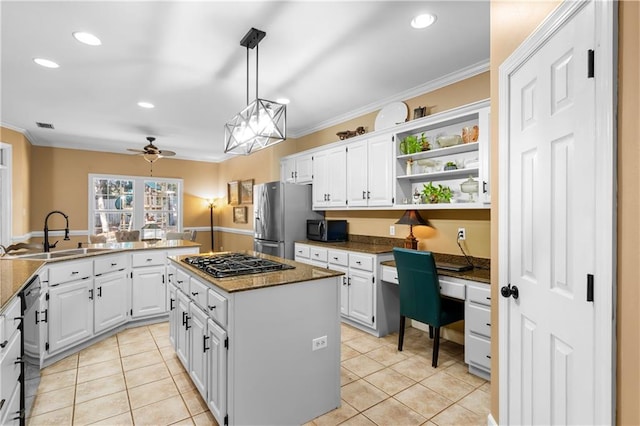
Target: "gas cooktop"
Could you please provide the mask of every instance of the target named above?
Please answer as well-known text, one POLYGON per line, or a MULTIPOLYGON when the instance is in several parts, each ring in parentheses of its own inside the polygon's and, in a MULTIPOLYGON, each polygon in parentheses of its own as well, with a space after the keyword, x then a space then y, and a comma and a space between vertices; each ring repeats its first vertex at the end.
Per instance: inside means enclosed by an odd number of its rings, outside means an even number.
POLYGON ((182 261, 216 278, 222 278, 250 274, 254 274, 292 269, 296 268, 290 265, 281 263, 266 259, 240 253, 225 253, 218 254, 191 256, 184 258, 182 261))

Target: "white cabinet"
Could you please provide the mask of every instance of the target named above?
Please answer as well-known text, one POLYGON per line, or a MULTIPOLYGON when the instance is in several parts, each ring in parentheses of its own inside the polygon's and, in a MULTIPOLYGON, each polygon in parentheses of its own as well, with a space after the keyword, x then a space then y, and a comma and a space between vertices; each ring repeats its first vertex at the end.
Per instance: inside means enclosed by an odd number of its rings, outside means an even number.
POLYGON ((393 192, 393 140, 391 134, 384 134, 347 145, 347 206, 352 207, 365 207, 369 206, 384 207, 391 207, 394 201, 393 192))
POLYGON ((192 302, 189 307, 190 311, 189 319, 189 346, 188 355, 189 359, 188 366, 188 372, 195 386, 201 394, 206 395, 207 387, 207 360, 208 354, 205 349, 208 338, 207 327, 207 314, 192 302))
POLYGON ((491 301, 490 286, 469 282, 467 285, 467 297, 465 303, 465 361, 469 366, 469 371, 482 377, 489 379, 491 370, 491 301))
POLYGON ((311 183, 313 174, 312 158, 312 154, 306 154, 304 155, 296 156, 284 158, 281 162, 281 181, 289 183, 306 184, 311 183))
POLYGON ((94 280, 95 293, 94 314, 94 332, 99 333, 124 323, 128 320, 127 314, 129 310, 128 306, 129 282, 126 271, 124 270, 97 276, 94 280))
POLYGON ((346 147, 340 146, 313 153, 313 184, 312 193, 313 198, 312 203, 314 209, 332 207, 347 207, 346 178, 346 147))
POLYGON ((348 317, 354 320, 362 323, 370 327, 374 327, 375 317, 375 281, 373 271, 374 256, 353 253, 349 253, 349 264, 348 287, 349 298, 348 305, 348 317))
POLYGON ((207 323, 207 340, 205 349, 207 352, 207 372, 208 377, 207 396, 206 401, 211 411, 216 419, 221 419, 225 417, 227 410, 227 334, 225 330, 219 326, 210 318, 207 323))
POLYGON ((168 286, 169 296, 168 295, 169 303, 169 338, 171 343, 175 348, 176 344, 176 336, 178 328, 177 313, 177 287, 170 280, 168 286))
POLYGON ((89 338, 93 335, 94 297, 93 279, 89 277, 83 279, 49 287, 49 352, 54 353, 60 350, 76 344, 89 338))
POLYGON ((19 297, 15 297, 0 315, 0 424, 5 425, 19 425, 20 421, 20 396, 21 386, 19 380, 21 372, 21 332, 20 326, 22 322, 22 317, 21 306, 19 297))
POLYGON ((185 366, 188 366, 189 334, 188 330, 190 326, 189 321, 189 299, 185 294, 180 291, 177 291, 177 304, 176 308, 177 310, 175 318, 177 326, 177 330, 175 342, 175 349, 178 357, 185 366))
POLYGON ((396 172, 396 206, 409 205, 415 206, 413 196, 416 192, 421 195, 425 185, 441 186, 451 191, 451 202, 433 203, 423 196, 418 202, 417 208, 455 209, 460 208, 488 208, 490 200, 489 191, 489 147, 490 143, 489 102, 483 101, 413 121, 396 129, 395 138, 396 172), (418 141, 424 140, 429 142, 431 149, 415 152, 407 152, 407 140, 412 138, 418 141), (461 184, 470 179, 477 183, 478 192, 471 194, 462 191, 461 184), (468 130, 476 135, 476 140, 462 143, 461 135, 468 130), (443 141, 443 137, 452 138, 459 138, 460 143, 453 144, 443 141))
POLYGON ((165 268, 164 266, 150 266, 152 267, 134 268, 132 272, 132 318, 161 314, 166 312, 165 268))

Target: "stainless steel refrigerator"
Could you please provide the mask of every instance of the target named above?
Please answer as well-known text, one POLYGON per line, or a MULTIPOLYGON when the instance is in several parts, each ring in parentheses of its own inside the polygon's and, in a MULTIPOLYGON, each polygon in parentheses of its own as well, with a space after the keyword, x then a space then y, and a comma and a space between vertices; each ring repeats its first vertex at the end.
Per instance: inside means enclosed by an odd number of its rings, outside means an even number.
POLYGON ((279 182, 268 183, 255 185, 253 191, 254 221, 254 251, 289 259, 294 259, 294 241, 306 239, 306 220, 322 218, 324 214, 312 211, 311 186, 279 182))

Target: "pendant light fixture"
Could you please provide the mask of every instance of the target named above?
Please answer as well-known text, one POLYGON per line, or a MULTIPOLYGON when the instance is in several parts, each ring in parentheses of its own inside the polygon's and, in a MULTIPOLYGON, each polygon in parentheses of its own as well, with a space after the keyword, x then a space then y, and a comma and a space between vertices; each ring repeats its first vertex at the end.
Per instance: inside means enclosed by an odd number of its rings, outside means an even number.
POLYGON ((259 43, 266 36, 266 32, 252 28, 240 41, 240 45, 246 47, 247 57, 247 107, 240 112, 225 124, 225 153, 240 154, 248 155, 253 152, 282 141, 286 139, 286 105, 280 103, 259 98, 258 93, 258 69, 259 43), (249 104, 249 49, 256 48, 255 99, 249 104))

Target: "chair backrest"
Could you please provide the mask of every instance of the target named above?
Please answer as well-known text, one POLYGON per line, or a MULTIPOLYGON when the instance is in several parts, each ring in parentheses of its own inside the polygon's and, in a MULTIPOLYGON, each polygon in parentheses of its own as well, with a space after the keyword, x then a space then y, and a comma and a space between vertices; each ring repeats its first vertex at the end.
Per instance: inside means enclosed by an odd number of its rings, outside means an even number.
POLYGON ((168 240, 181 240, 194 241, 195 239, 196 234, 197 230, 186 230, 188 231, 180 232, 167 232, 165 235, 165 239, 168 240))
POLYGON ((437 327, 440 326, 441 299, 439 281, 434 259, 431 252, 399 248, 394 248, 393 252, 398 276, 400 300, 400 315, 437 327))
POLYGON ((104 234, 91 234, 90 236, 89 234, 89 239, 90 243, 94 244, 95 243, 106 243, 107 241, 107 236, 104 234))
POLYGON ((140 233, 139 229, 134 231, 116 231, 115 235, 117 243, 118 242, 122 242, 139 241, 140 239, 140 233))

